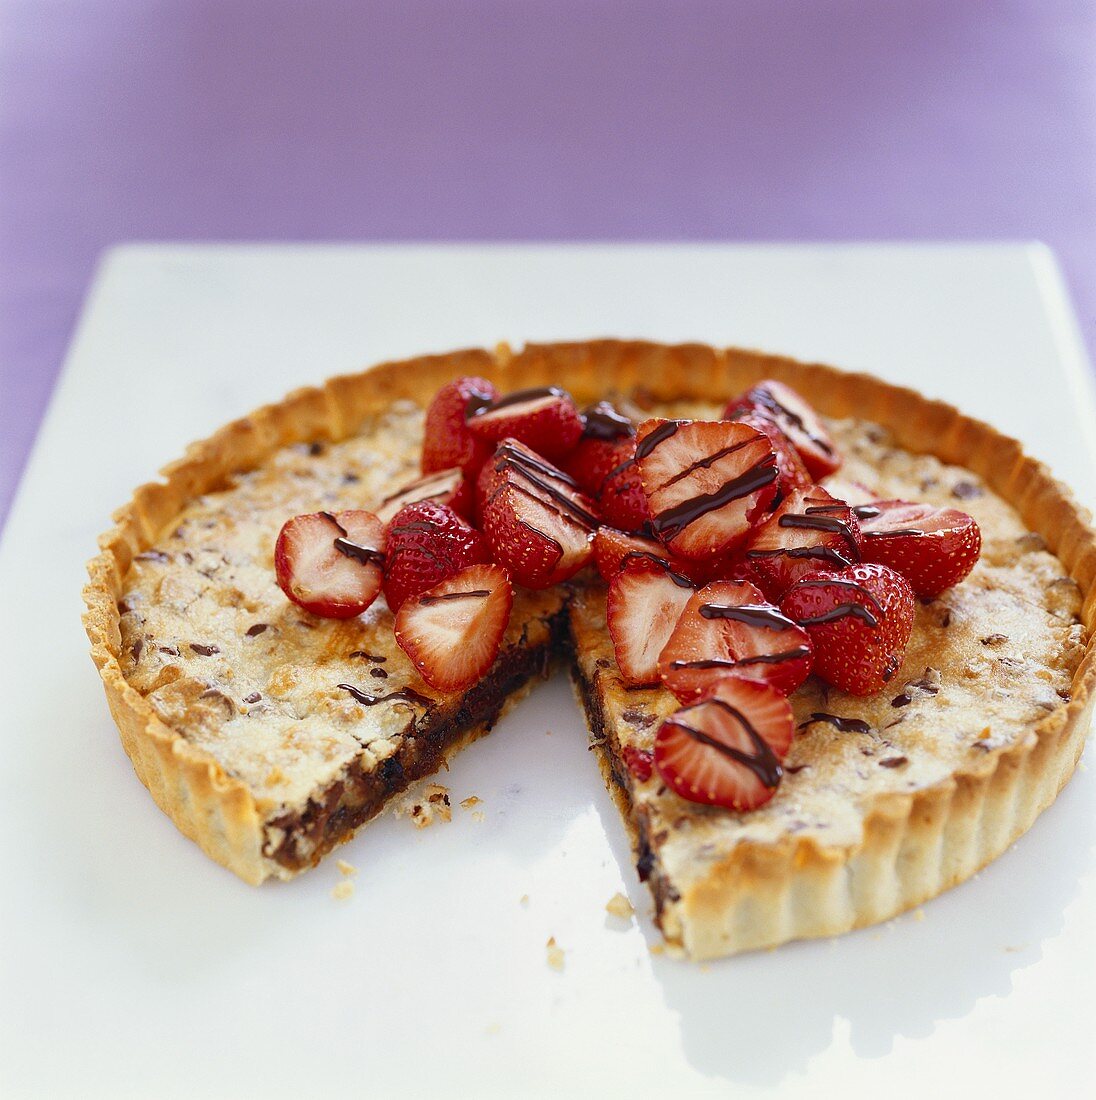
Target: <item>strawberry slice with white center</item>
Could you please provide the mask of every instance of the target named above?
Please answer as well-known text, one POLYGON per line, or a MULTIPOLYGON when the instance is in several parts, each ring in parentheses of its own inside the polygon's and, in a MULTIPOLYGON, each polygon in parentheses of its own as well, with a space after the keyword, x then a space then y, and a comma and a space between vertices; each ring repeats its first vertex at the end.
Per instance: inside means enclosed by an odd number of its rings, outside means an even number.
POLYGON ((746 545, 744 556, 755 572, 767 597, 777 602, 798 578, 821 569, 842 569, 861 560, 859 525, 853 512, 844 502, 837 500, 818 485, 806 490, 794 490, 781 504, 774 513, 755 529, 746 545))
POLYGON ((275 547, 275 570, 278 584, 289 599, 311 613, 328 618, 349 618, 359 615, 373 602, 381 588, 384 557, 384 524, 373 513, 362 510, 346 510, 334 513, 322 512, 293 517, 281 528, 275 547))
POLYGON ((512 609, 513 593, 509 577, 501 567, 491 564, 470 566, 402 605, 395 619, 395 638, 425 681, 433 687, 447 693, 465 690, 480 680, 490 668, 498 655, 512 609))
POLYGON ((657 662, 663 684, 682 702, 692 702, 707 695, 728 672, 763 681, 786 695, 800 686, 810 672, 813 648, 806 632, 769 602, 753 584, 733 581, 718 581, 698 590, 686 604, 657 662))
POLYGON ((479 407, 470 406, 466 419, 468 431, 486 443, 493 445, 507 439, 515 439, 552 461, 562 458, 575 447, 583 433, 584 422, 571 396, 559 387, 548 386, 514 392, 479 407))
POLYGON ((659 678, 659 655, 674 629, 682 610, 693 595, 693 586, 688 580, 654 558, 635 558, 628 561, 609 584, 606 609, 608 630, 613 642, 618 667, 625 683, 634 686, 658 684, 659 678))
POLYGON ((832 573, 814 573, 796 582, 782 601, 781 610, 808 631, 814 647, 814 673, 840 689, 855 695, 869 695, 881 690, 895 675, 901 666, 913 626, 915 607, 914 592, 905 577, 884 565, 864 563, 832 573))
POLYGON ((960 510, 898 500, 876 501, 855 509, 860 518, 864 560, 886 565, 905 576, 919 596, 934 597, 961 581, 971 572, 979 557, 981 546, 980 528, 974 518, 960 510))
POLYGON ((588 563, 592 555, 592 538, 600 521, 589 498, 582 494, 570 477, 515 439, 502 442, 479 476, 481 525, 495 561, 507 568, 515 581, 533 589, 543 589, 568 578, 588 563))
POLYGON ((387 525, 404 506, 427 500, 446 505, 467 519, 471 516, 473 504, 473 494, 459 466, 429 474, 406 484, 383 499, 375 510, 375 514, 387 525))
POLYGON ((772 446, 764 434, 744 423, 663 420, 647 420, 639 429, 636 458, 651 513, 651 525, 658 538, 677 556, 690 559, 702 559, 731 552, 745 539, 753 523, 763 514, 775 496, 779 474, 772 446))
POLYGON ((710 696, 697 703, 679 709, 662 723, 654 742, 654 763, 661 777, 677 795, 692 802, 721 806, 741 813, 754 809, 771 799, 783 775, 781 766, 794 736, 794 716, 787 698, 767 684, 731 675, 723 677, 710 696))
POLYGON ((799 454, 812 477, 818 480, 835 471, 841 464, 841 459, 827 430, 815 410, 793 389, 776 380, 764 380, 730 403, 724 411, 724 418, 733 419, 751 412, 772 419, 789 439, 799 454))

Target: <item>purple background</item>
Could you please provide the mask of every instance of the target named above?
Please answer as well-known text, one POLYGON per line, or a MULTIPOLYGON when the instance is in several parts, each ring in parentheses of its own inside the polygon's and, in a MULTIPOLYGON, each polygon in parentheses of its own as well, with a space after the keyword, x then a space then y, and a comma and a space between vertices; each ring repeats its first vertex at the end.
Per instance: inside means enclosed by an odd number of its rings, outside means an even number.
POLYGON ((105 246, 126 239, 794 239, 1039 237, 1056 249, 1064 264, 1091 347, 1096 328, 1096 4, 1082 0, 1015 0, 993 4, 958 0, 666 3, 395 0, 346 3, 211 0, 200 2, 0 0, 0 515, 2 519, 46 402, 96 257, 105 246))

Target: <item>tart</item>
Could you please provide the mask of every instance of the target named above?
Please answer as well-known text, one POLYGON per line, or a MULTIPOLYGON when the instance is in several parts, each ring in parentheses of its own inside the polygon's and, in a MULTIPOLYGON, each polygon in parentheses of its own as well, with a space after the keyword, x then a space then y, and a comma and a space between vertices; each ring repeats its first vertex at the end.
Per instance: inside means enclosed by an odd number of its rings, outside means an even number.
MULTIPOLYGON (((423 357, 331 380, 228 425, 135 492, 89 567, 85 622, 112 712, 138 776, 164 811, 213 858, 251 883, 294 876, 348 838, 410 783, 439 769, 449 754, 487 731, 530 683, 557 663, 568 663, 607 785, 620 808, 667 942, 694 958, 707 958, 880 922, 957 884, 1006 849, 1052 801, 1075 767, 1090 722, 1096 666, 1091 636, 1096 610, 1096 541, 1083 508, 1017 442, 943 404, 864 375, 743 351, 608 340, 423 357), (747 538, 761 584, 770 552, 756 539, 765 519, 811 492, 798 513, 829 524, 835 507, 873 509, 856 501, 920 501, 926 508, 969 512, 981 532, 982 554, 965 579, 934 594, 901 595, 906 637, 868 695, 836 673, 776 685, 749 680, 746 707, 775 694, 788 717, 771 785, 762 777, 747 801, 706 803, 694 783, 678 782, 668 744, 742 701, 723 689, 685 701, 630 668, 652 657, 630 652, 613 633, 612 596, 579 551, 599 521, 579 483, 597 464, 583 457, 565 483, 543 479, 585 440, 583 422, 610 440, 620 409, 641 426, 639 449, 654 455, 683 425, 721 423, 734 439, 719 451, 756 452, 733 546, 699 524, 680 500, 657 498, 644 535, 690 574, 747 538), (463 587, 395 590, 384 566, 386 600, 369 591, 364 607, 316 615, 274 562, 279 533, 290 516, 311 517, 368 569, 344 515, 386 515, 420 495, 458 507, 453 484, 399 495, 420 473, 427 407, 454 378, 480 379, 502 392, 525 386, 521 406, 540 451, 495 435, 513 424, 503 397, 465 403, 490 464, 475 513, 496 565, 471 546, 453 571, 479 579, 463 587), (428 606, 454 608, 496 592, 487 570, 515 577, 487 665, 475 677, 438 675, 420 638, 428 606), (769 444, 765 402, 723 414, 725 402, 765 379, 791 387, 821 415, 798 454, 782 454, 779 431, 769 444), (585 534, 572 546, 562 534, 509 557, 499 551, 517 530, 534 531, 545 508, 585 534), (591 409, 584 420, 559 414, 558 386, 591 409)), ((598 478, 614 490, 597 505, 622 528, 644 501, 627 461, 598 478)), ((725 600, 756 608, 748 578, 721 579, 725 600)), ((436 462, 471 470, 449 438, 436 462)), ((650 581, 642 561, 622 569, 640 586, 650 581)), ((693 577, 676 610, 707 582, 693 577)), ((817 574, 798 570, 795 584, 818 585, 817 574)))

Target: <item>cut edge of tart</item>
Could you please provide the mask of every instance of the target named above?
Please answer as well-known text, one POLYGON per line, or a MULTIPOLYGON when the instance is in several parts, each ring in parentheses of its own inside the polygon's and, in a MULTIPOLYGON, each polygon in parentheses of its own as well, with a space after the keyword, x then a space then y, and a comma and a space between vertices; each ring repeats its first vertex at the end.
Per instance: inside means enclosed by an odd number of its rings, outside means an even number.
POLYGON ((228 425, 164 469, 161 480, 142 486, 118 513, 89 568, 85 624, 113 716, 138 776, 170 818, 210 856, 252 884, 271 876, 289 877, 348 837, 408 781, 437 769, 448 753, 485 732, 529 680, 565 647, 566 606, 549 617, 541 646, 526 650, 527 664, 504 685, 495 682, 495 671, 467 694, 480 693, 482 708, 446 706, 429 750, 382 793, 376 806, 351 808, 327 837, 326 824, 343 806, 318 807, 325 816, 325 841, 301 867, 288 867, 265 853, 272 807, 207 753, 176 732, 126 679, 121 665, 120 600, 131 563, 193 498, 222 487, 236 472, 253 468, 288 444, 343 440, 398 399, 424 406, 439 387, 461 374, 483 377, 503 390, 543 385, 566 387, 580 407, 616 392, 646 403, 720 399, 769 378, 793 387, 823 415, 871 420, 889 429, 900 447, 970 469, 1016 510, 1029 529, 1041 535, 1080 589, 1087 644, 1070 689, 1070 698, 1010 745, 994 749, 943 781, 906 793, 879 794, 863 812, 863 833, 857 844, 829 846, 796 834, 761 844, 745 838, 681 891, 657 864, 630 794, 631 779, 596 687, 596 671, 576 656, 573 674, 608 785, 625 812, 642 874, 652 885, 659 923, 669 943, 695 958, 712 957, 808 936, 829 935, 889 918, 963 880, 1005 850, 1053 800, 1074 769, 1090 722, 1096 681, 1096 541, 1088 514, 1042 464, 1026 455, 1020 444, 945 404, 864 375, 748 351, 600 339, 573 344, 529 345, 519 352, 469 350, 386 364, 301 391, 228 425))

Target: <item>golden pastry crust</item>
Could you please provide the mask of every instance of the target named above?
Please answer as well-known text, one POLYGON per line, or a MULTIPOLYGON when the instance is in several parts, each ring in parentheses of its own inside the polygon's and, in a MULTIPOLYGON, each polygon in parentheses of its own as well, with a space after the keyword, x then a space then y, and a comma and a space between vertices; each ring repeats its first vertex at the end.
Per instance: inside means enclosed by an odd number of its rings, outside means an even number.
POLYGON ((661 912, 667 940, 699 959, 805 936, 830 934, 886 918, 966 878, 1012 843, 1052 800, 1073 770, 1091 718, 1096 667, 1092 635, 1096 610, 1096 543, 1087 514, 1041 464, 1025 455, 1017 442, 943 404, 873 378, 746 351, 604 340, 524 348, 520 353, 467 351, 389 364, 305 390, 227 426, 163 471, 163 480, 140 487, 101 542, 101 552, 89 565, 85 622, 111 710, 138 775, 178 826, 211 856, 251 883, 285 871, 263 854, 265 807, 250 787, 173 729, 123 674, 118 602, 135 555, 147 549, 192 499, 222 487, 236 471, 252 469, 288 443, 343 439, 399 399, 424 405, 441 384, 459 374, 482 374, 504 388, 554 383, 568 388, 581 403, 620 393, 641 404, 698 401, 739 391, 762 377, 776 377, 795 387, 826 416, 874 421, 890 429, 898 446, 970 470, 1017 510, 1025 526, 1043 537, 1081 593, 1080 619, 1090 639, 1072 679, 1070 702, 1030 725, 1029 734, 989 753, 942 781, 911 792, 878 795, 864 813, 863 839, 851 847, 828 847, 801 835, 739 843, 661 912))

